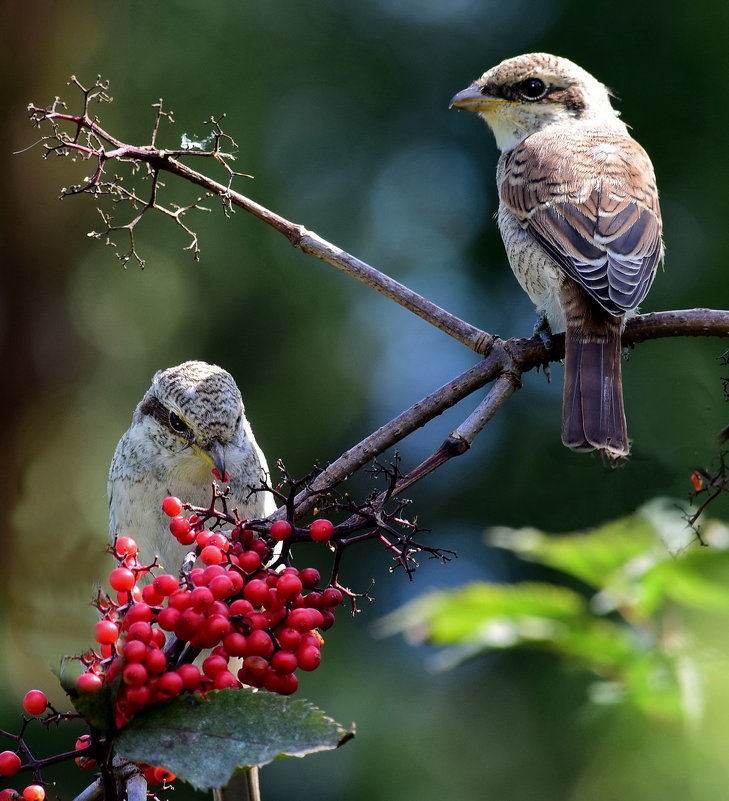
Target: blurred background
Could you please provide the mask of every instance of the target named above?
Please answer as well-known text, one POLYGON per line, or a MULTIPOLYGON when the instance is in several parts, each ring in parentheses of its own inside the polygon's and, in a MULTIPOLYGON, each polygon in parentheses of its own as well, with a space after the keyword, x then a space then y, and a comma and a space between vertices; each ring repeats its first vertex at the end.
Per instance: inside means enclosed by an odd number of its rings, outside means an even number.
MULTIPOLYGON (((83 181, 90 165, 60 158, 44 161, 25 111, 28 102, 47 105, 59 94, 76 111, 80 94, 65 83, 72 74, 88 86, 100 74, 110 81, 114 104, 97 108, 105 127, 127 143, 147 143, 159 97, 174 114, 176 126, 162 125, 159 144, 178 148, 181 136, 204 138, 207 118, 225 113, 224 129, 238 142, 236 169, 255 175, 235 188, 389 274, 470 322, 504 337, 529 335, 535 315, 507 266, 494 219, 496 146, 476 116, 447 109, 451 96, 502 58, 539 49, 571 58, 614 89, 622 115, 653 159, 661 192, 668 258, 642 310, 729 306, 727 200, 723 140, 729 114, 726 54, 729 6, 721 0, 689 4, 675 0, 510 0, 222 0, 218 1, 5 0, 0 9, 1 240, 0 310, 3 537, 0 621, 0 728, 16 727, 23 691, 37 685, 54 694, 50 666, 90 645, 93 584, 108 571, 105 478, 113 449, 155 371, 193 357, 219 363, 236 377, 259 442, 273 464, 280 457, 294 475, 329 460, 477 360, 473 354, 362 285, 290 247, 278 233, 240 212, 227 220, 216 201, 185 219, 201 238, 202 260, 193 262, 183 233, 168 220, 148 218, 137 230, 137 247, 148 266, 121 268, 111 249, 86 235, 101 225, 92 197, 58 198, 62 187, 83 181)), ((460 552, 449 566, 425 563, 412 582, 390 573, 384 553, 362 547, 344 568, 352 587, 366 589, 374 578, 374 600, 353 620, 343 612, 328 639, 323 667, 303 680, 300 693, 346 725, 355 720, 359 737, 338 752, 276 763, 263 771, 264 799, 542 799, 716 799, 727 778, 707 753, 687 751, 681 730, 652 724, 619 708, 598 711, 586 705, 587 675, 566 671, 550 656, 518 653, 479 658, 449 673, 432 672, 429 649, 373 636, 373 621, 426 590, 483 578, 507 582, 543 574, 482 542, 485 527, 534 525, 555 533, 585 528, 631 512, 653 496, 687 497, 691 470, 716 462, 716 434, 727 421, 721 386, 723 341, 690 339, 649 342, 635 349, 623 370, 633 456, 618 469, 606 470, 598 458, 568 452, 560 443, 561 367, 555 366, 551 385, 535 372, 470 451, 410 492, 421 525, 433 530, 429 541, 460 552)), ((422 460, 477 405, 475 395, 413 436, 400 449, 406 470, 422 460)), ((71 769, 59 772, 59 796, 69 799, 88 778, 71 769)), ((170 201, 191 202, 195 192, 166 177, 170 201)), ((70 740, 63 732, 38 750, 65 750, 70 740)), ((729 730, 713 729, 715 743, 729 745, 729 730)), ((365 479, 351 482, 351 492, 368 492, 365 479)))

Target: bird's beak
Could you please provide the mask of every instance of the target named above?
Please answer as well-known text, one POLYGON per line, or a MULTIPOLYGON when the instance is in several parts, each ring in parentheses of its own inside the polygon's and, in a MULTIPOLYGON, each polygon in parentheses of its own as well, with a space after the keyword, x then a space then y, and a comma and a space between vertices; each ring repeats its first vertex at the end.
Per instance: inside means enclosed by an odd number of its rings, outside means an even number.
POLYGON ((207 451, 207 453, 218 471, 220 475, 221 479, 225 480, 226 473, 225 464, 226 453, 225 448, 219 441, 214 441, 207 451))
POLYGON ((454 107, 474 112, 486 112, 494 110, 495 108, 508 102, 501 98, 496 98, 482 93, 481 88, 474 84, 459 92, 451 99, 449 108, 454 107))

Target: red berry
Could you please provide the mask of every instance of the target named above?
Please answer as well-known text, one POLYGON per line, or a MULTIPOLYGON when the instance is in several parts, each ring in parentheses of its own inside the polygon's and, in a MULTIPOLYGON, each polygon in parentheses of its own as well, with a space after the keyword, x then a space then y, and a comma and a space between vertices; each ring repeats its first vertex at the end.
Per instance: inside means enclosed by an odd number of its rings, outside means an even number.
POLYGON ((287 625, 299 632, 304 633, 312 628, 312 609, 301 607, 303 608, 296 608, 289 613, 287 620, 287 625))
POLYGON ((167 658, 164 652, 157 648, 148 648, 144 659, 144 663, 149 673, 156 675, 164 673, 167 668, 167 658))
POLYGON ((102 685, 102 679, 98 674, 91 672, 86 672, 79 676, 76 682, 77 689, 82 693, 94 693, 101 689, 102 685))
MULTIPOLYGON (((76 765, 86 770, 93 770, 97 765, 97 760, 89 756, 84 755, 75 758, 74 761, 76 765)), ((81 750, 86 748, 91 745, 91 736, 87 734, 78 737, 75 744, 75 750, 81 750)), ((1 796, 0 801, 2 801, 1 796)))
POLYGON ((335 619, 333 612, 327 610, 322 613, 323 618, 322 622, 318 628, 325 630, 329 629, 334 625, 335 619))
POLYGON ((138 662, 135 662, 126 664, 122 672, 122 679, 124 683, 132 687, 139 687, 146 683, 149 677, 148 672, 144 665, 138 662))
POLYGON ((236 676, 226 669, 216 674, 213 679, 213 685, 214 689, 221 689, 236 688, 240 687, 240 682, 236 677, 236 676))
POLYGON ((179 611, 183 611, 189 607, 191 602, 190 597, 191 593, 186 590, 178 590, 168 597, 168 607, 176 609, 179 611))
POLYGON ((0 801, 16 801, 21 797, 19 793, 15 790, 10 788, 7 788, 0 790, 0 801))
POLYGON ((125 642, 122 650, 122 654, 127 663, 136 662, 142 662, 147 655, 148 647, 145 643, 140 640, 130 640, 125 642))
POLYGON ((303 645, 297 650, 296 655, 298 666, 305 671, 311 671, 317 668, 321 661, 321 650, 314 645, 303 645))
POLYGON ((128 686, 126 690, 126 698, 127 706, 136 710, 140 710, 149 704, 151 700, 152 694, 149 684, 145 684, 140 686, 134 687, 128 686))
POLYGON ((156 690, 157 695, 165 699, 172 698, 180 694, 184 685, 183 679, 178 671, 168 671, 160 676, 157 683, 156 690))
POLYGON ((163 513, 172 518, 179 516, 183 508, 182 500, 174 496, 167 496, 162 503, 163 513))
POLYGON ((263 678, 269 670, 269 664, 266 659, 259 655, 252 655, 245 658, 243 662, 243 669, 247 671, 250 675, 263 678))
POLYGON ((234 581, 227 575, 218 575, 213 578, 208 585, 208 588, 216 599, 221 599, 229 597, 234 594, 234 581))
POLYGON ((36 716, 44 713, 48 706, 48 699, 44 692, 37 690, 30 690, 25 695, 22 702, 23 707, 27 714, 36 716))
MULTIPOLYGON (((126 641, 139 640, 146 644, 150 643, 152 636, 152 627, 150 623, 144 620, 136 620, 128 627, 126 641)), ((141 604, 136 606, 142 606, 141 604)), ((138 607, 132 607, 133 609, 138 607)))
POLYGON ((222 645, 228 655, 232 657, 244 657, 247 653, 247 641, 245 635, 234 631, 227 634, 222 641, 222 645))
POLYGON ((208 566, 202 570, 202 573, 200 577, 199 585, 208 586, 213 579, 222 575, 227 575, 227 571, 225 567, 219 564, 214 564, 208 566))
POLYGON ((322 624, 323 620, 323 616, 320 610, 314 608, 310 608, 309 610, 312 629, 317 628, 322 624))
POLYGON ((341 604, 343 600, 343 596, 341 591, 335 588, 329 587, 322 592, 322 604, 326 607, 334 607, 341 604))
POLYGON ((210 537, 207 544, 215 546, 221 549, 222 551, 227 552, 230 547, 230 542, 226 536, 222 533, 216 530, 210 537))
POLYGON ((298 687, 298 681, 296 677, 293 673, 281 674, 272 670, 265 676, 264 687, 271 692, 275 692, 284 695, 288 695, 296 691, 298 687))
POLYGON ((270 635, 262 629, 256 629, 249 634, 247 641, 247 649, 250 654, 257 655, 268 658, 273 654, 274 649, 274 645, 270 635))
POLYGON ((0 753, 0 776, 11 776, 16 775, 19 771, 22 763, 20 758, 14 751, 4 751, 0 753))
POLYGON ((260 569, 262 562, 260 555, 253 550, 242 553, 239 557, 239 566, 244 572, 250 574, 255 572, 260 569))
POLYGON ((196 540, 196 535, 188 518, 180 517, 173 517, 169 525, 169 529, 172 535, 183 545, 190 545, 196 540))
POLYGON ((231 595, 238 595, 242 590, 245 582, 243 576, 236 570, 230 570, 227 574, 227 576, 230 580, 232 584, 232 591, 231 595))
POLYGON ((288 538, 291 534, 293 530, 291 524, 286 521, 279 520, 272 523, 270 530, 270 535, 273 540, 278 541, 282 541, 288 538))
POLYGON ((288 599, 296 596, 302 591, 303 587, 300 578, 292 573, 284 573, 279 579, 277 583, 276 588, 279 594, 288 599))
POLYGON ((227 670, 228 662, 225 658, 219 655, 211 655, 204 660, 202 664, 203 673, 210 678, 214 678, 216 674, 224 670, 227 670))
POLYGON ((304 597, 302 597, 302 602, 296 606, 302 605, 306 607, 313 608, 317 608, 321 605, 322 599, 322 595, 319 591, 314 591, 309 593, 304 597))
POLYGON ((312 522, 309 529, 312 540, 321 542, 330 540, 334 533, 335 529, 334 525, 328 519, 321 518, 312 522))
POLYGON ((115 547, 115 551, 118 557, 131 556, 135 556, 138 552, 138 545, 134 539, 128 536, 121 536, 116 538, 115 547))
POLYGON ((202 548, 199 558, 202 563, 208 565, 213 565, 220 564, 225 558, 222 549, 215 545, 209 544, 202 548))
POLYGON ((152 585, 161 596, 167 597, 179 589, 179 583, 176 576, 169 574, 159 574, 154 579, 152 585))
POLYGON ((118 567, 111 571, 109 578, 109 584, 114 590, 126 592, 131 591, 136 582, 135 574, 127 568, 123 567, 118 567))
POLYGON ((165 633, 160 629, 154 626, 152 634, 152 638, 150 644, 151 645, 157 648, 163 648, 166 644, 167 639, 165 633))
POLYGON ((297 667, 297 660, 296 656, 292 651, 282 650, 275 653, 271 660, 271 666, 279 673, 284 674, 293 672, 297 667))
POLYGON ((194 690, 199 687, 201 679, 201 674, 199 668, 195 665, 186 663, 178 667, 175 672, 182 678, 184 689, 190 690, 194 690))
POLYGON ((164 600, 164 596, 158 592, 153 584, 148 584, 143 587, 142 592, 142 601, 150 606, 158 606, 162 604, 164 600))
POLYGON ((175 636, 183 640, 188 641, 199 632, 205 621, 204 615, 190 608, 182 612, 174 629, 175 636))
POLYGON ((158 616, 157 622, 160 628, 166 631, 173 631, 177 625, 181 612, 177 609, 172 607, 168 607, 161 610, 158 616))
POLYGON ((119 636, 119 628, 118 624, 108 619, 104 619, 97 622, 94 627, 94 639, 101 644, 112 644, 116 642, 119 636))
POLYGON ((206 529, 204 529, 196 533, 196 544, 201 548, 203 548, 209 544, 209 541, 212 536, 212 532, 206 529))
POLYGON ((143 602, 140 602, 133 605, 128 609, 124 617, 123 626, 129 632, 137 622, 149 623, 153 619, 154 615, 153 611, 149 605, 143 602))
POLYGON ((215 614, 206 619, 203 629, 205 637, 217 644, 221 641, 223 637, 231 631, 232 625, 227 615, 215 614))
POLYGON ((24 788, 22 794, 25 801, 44 801, 46 795, 45 790, 41 785, 33 784, 24 788))
POLYGON ((304 587, 308 589, 314 589, 320 582, 320 572, 314 568, 303 568, 299 573, 299 577, 304 587))
POLYGON ((197 611, 203 611, 212 605, 215 599, 212 592, 208 587, 201 586, 196 588, 191 592, 190 599, 191 608, 197 611))
POLYGON ((280 677, 278 684, 278 688, 276 691, 280 694, 285 695, 289 695, 295 692, 298 688, 298 679, 296 675, 293 673, 286 674, 280 677))
POLYGON ((284 609, 286 602, 286 598, 282 595, 274 588, 268 590, 267 598, 264 603, 264 608, 269 612, 275 612, 284 609))
POLYGON ((247 599, 236 599, 230 606, 230 616, 247 616, 253 612, 253 605, 247 599))
POLYGON ((282 649, 286 650, 293 651, 300 645, 302 636, 300 632, 290 627, 285 627, 279 631, 276 637, 277 640, 282 649))
POLYGON ((250 601, 254 607, 259 607, 264 604, 268 596, 269 588, 265 581, 258 579, 253 579, 246 584, 243 591, 244 598, 250 601))

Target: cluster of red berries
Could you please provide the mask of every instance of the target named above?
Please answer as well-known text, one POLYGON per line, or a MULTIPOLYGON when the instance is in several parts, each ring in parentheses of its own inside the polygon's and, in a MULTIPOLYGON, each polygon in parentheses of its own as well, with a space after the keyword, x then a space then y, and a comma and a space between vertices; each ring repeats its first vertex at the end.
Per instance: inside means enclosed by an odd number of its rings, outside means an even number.
MULTIPOLYGON (((210 531, 196 516, 181 517, 183 507, 178 498, 168 497, 163 503, 164 512, 171 517, 170 532, 183 545, 196 547, 200 565, 183 578, 165 573, 154 575, 154 567, 139 563, 137 543, 130 537, 118 537, 113 548, 119 564, 109 575, 109 584, 116 593, 116 601, 106 594, 97 602, 102 615, 93 632, 100 649, 81 658, 87 669, 78 679, 77 686, 82 693, 94 692, 121 676, 115 710, 116 726, 121 727, 144 707, 189 692, 250 686, 284 694, 294 693, 298 686, 297 670, 310 671, 318 667, 324 641, 320 632, 334 625, 334 609, 343 602, 342 592, 334 586, 319 590, 320 574, 315 568, 265 567, 272 556, 272 542, 284 540, 294 531, 288 522, 278 521, 271 526, 269 539, 239 525, 230 532, 210 531), (209 651, 199 666, 191 661, 202 651, 209 651), (139 578, 152 574, 152 581, 141 587, 139 578)), ((309 527, 312 540, 330 540, 335 528, 329 520, 318 519, 309 527)))

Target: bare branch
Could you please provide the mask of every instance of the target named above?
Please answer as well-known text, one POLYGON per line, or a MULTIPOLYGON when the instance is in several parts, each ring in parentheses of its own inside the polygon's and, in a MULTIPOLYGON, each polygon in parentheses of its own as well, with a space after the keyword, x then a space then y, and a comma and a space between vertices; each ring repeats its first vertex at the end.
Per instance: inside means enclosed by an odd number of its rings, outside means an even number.
MULTIPOLYGON (((133 257, 143 266, 134 243, 134 229, 146 213, 154 208, 172 219, 189 235, 196 259, 200 253, 196 233, 181 220, 186 212, 200 208, 201 198, 188 206, 163 206, 157 199, 160 172, 167 172, 201 187, 208 196, 219 196, 227 213, 239 207, 284 235, 294 247, 320 259, 373 288, 486 358, 414 405, 343 454, 311 480, 276 515, 280 517, 306 514, 325 492, 439 414, 491 381, 497 382, 487 397, 459 428, 452 433, 434 454, 399 481, 396 492, 402 491, 446 461, 468 449, 475 436, 520 385, 521 374, 564 357, 564 336, 555 336, 548 350, 539 338, 503 340, 464 321, 305 228, 290 221, 232 189, 233 180, 244 175, 231 169, 232 154, 223 152, 223 146, 236 147, 235 142, 221 128, 222 117, 209 119, 214 131, 202 143, 184 138, 182 150, 164 150, 155 146, 161 118, 172 119, 159 101, 150 145, 136 147, 119 141, 88 114, 90 101, 108 101, 108 85, 98 79, 89 91, 73 80, 84 94, 83 114, 74 116, 65 112, 58 98, 49 108, 29 107, 32 120, 38 125, 45 121, 51 125, 51 134, 43 139, 46 153, 73 154, 98 161, 96 171, 86 184, 68 191, 73 193, 110 194, 115 203, 126 201, 139 212, 126 224, 113 224, 109 216, 101 212, 107 230, 96 235, 111 244, 110 235, 116 231, 126 231, 130 238, 130 251, 119 256, 124 263, 133 257), (152 181, 147 200, 122 186, 118 175, 111 181, 103 179, 108 162, 116 160, 137 166, 144 164, 152 181), (227 183, 222 183, 190 168, 181 160, 190 156, 212 158, 227 171, 227 183), (73 126, 73 137, 60 129, 63 123, 73 126), (212 150, 204 150, 212 141, 212 150)), ((729 311, 696 309, 648 314, 629 319, 622 339, 626 346, 650 339, 678 336, 729 336, 729 311)))

